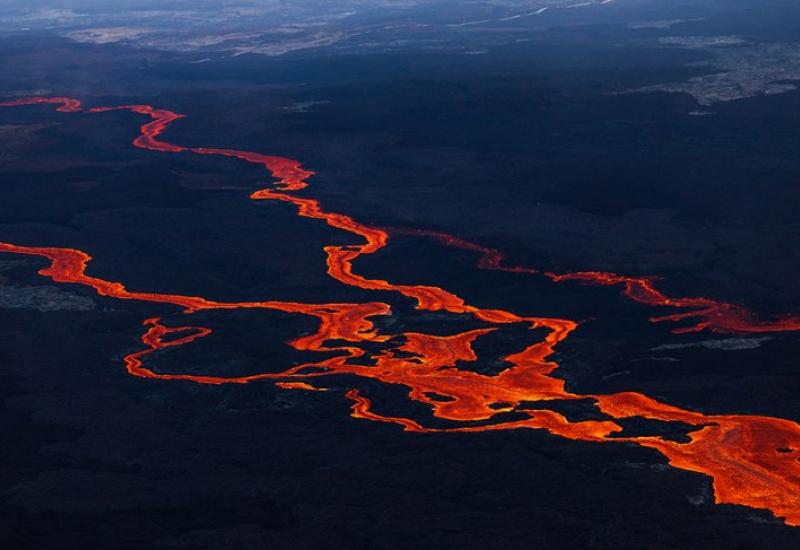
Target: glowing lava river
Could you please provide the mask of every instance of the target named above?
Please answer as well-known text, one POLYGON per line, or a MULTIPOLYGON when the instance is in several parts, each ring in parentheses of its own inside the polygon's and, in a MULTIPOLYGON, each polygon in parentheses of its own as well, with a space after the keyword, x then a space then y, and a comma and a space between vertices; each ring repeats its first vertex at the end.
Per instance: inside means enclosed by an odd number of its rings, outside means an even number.
MULTIPOLYGON (((287 342, 295 350, 324 353, 326 358, 285 370, 237 377, 159 373, 146 365, 147 357, 163 349, 187 345, 212 333, 203 326, 166 327, 157 316, 144 320, 143 349, 124 357, 127 372, 138 377, 161 380, 181 380, 203 384, 240 384, 269 379, 282 389, 323 390, 315 384, 331 375, 348 375, 408 388, 408 399, 428 407, 433 415, 450 427, 432 427, 412 418, 383 416, 374 411, 370 400, 355 389, 346 392, 354 418, 397 424, 412 432, 473 432, 527 428, 542 429, 562 438, 601 443, 626 442, 658 450, 674 467, 711 476, 717 502, 767 509, 791 525, 800 526, 800 424, 783 419, 745 415, 708 415, 665 404, 640 393, 578 394, 567 391, 564 381, 552 375, 559 365, 551 359, 555 349, 578 325, 572 320, 518 315, 509 311, 474 307, 455 294, 434 286, 404 285, 357 275, 353 261, 387 246, 391 231, 362 224, 346 215, 325 211, 318 201, 293 194, 306 188, 313 174, 295 160, 239 150, 179 146, 159 139, 166 128, 183 115, 142 104, 84 109, 78 99, 35 97, 0 103, 6 107, 48 103, 56 105, 59 112, 99 113, 124 109, 148 117, 133 145, 157 152, 224 156, 263 166, 276 181, 271 187, 252 192, 251 199, 281 201, 294 206, 299 217, 316 219, 363 240, 361 244, 325 247, 328 275, 343 284, 367 290, 398 293, 414 302, 417 310, 446 312, 472 316, 486 327, 446 336, 418 333, 382 334, 373 321, 376 317, 391 315, 391 306, 382 302, 312 304, 280 301, 226 302, 200 297, 128 290, 123 283, 94 277, 87 273, 91 256, 77 249, 21 246, 0 242, 0 252, 46 258, 51 264, 38 273, 55 281, 92 287, 100 296, 178 306, 185 315, 208 310, 267 309, 317 318, 317 332, 287 342), (479 360, 472 344, 483 336, 514 324, 543 335, 537 342, 502 358, 507 368, 496 374, 482 374, 463 367, 479 360), (636 417, 692 425, 686 443, 657 436, 625 436, 618 420, 636 417), (591 399, 605 420, 572 421, 552 410, 531 408, 531 402, 591 399), (375 353, 374 343, 382 343, 385 349, 375 353)), ((621 285, 624 297, 649 306, 678 308, 681 312, 657 318, 653 321, 697 321, 675 332, 710 330, 718 332, 743 333, 800 330, 800 317, 763 322, 740 306, 703 298, 671 298, 656 289, 651 279, 598 272, 543 273, 531 268, 506 266, 503 253, 438 232, 410 231, 451 246, 474 251, 479 255, 478 267, 546 277, 556 283, 573 281, 604 286, 621 285)))

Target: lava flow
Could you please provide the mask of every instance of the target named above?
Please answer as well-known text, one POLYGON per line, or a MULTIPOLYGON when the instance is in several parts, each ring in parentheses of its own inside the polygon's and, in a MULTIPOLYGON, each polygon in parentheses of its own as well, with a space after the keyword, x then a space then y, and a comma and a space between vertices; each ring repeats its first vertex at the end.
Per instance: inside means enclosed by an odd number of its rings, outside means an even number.
POLYGON ((709 330, 720 333, 758 333, 800 331, 800 316, 785 316, 772 321, 766 321, 758 318, 750 311, 742 306, 701 297, 669 297, 656 288, 653 278, 624 276, 609 272, 587 271, 559 274, 527 267, 506 265, 506 254, 496 249, 487 247, 438 231, 396 228, 391 228, 391 233, 429 238, 451 247, 479 253, 478 267, 482 269, 524 274, 541 275, 555 282, 575 281, 598 286, 623 286, 623 296, 645 305, 657 307, 670 307, 689 310, 651 318, 651 322, 678 322, 690 319, 698 319, 695 324, 672 329, 676 334, 709 330))
MULTIPOLYGON (((483 327, 447 336, 418 333, 382 334, 371 318, 392 314, 385 302, 314 304, 275 301, 223 302, 201 297, 131 291, 119 282, 105 280, 86 274, 91 257, 81 250, 49 247, 30 247, 0 243, 0 252, 35 256, 47 259, 51 264, 38 273, 57 282, 83 285, 111 298, 178 306, 186 316, 199 311, 261 308, 317 318, 318 330, 287 343, 297 350, 325 353, 326 358, 285 370, 237 377, 159 373, 145 365, 147 356, 164 349, 188 345, 211 334, 211 329, 199 326, 167 327, 156 316, 144 320, 143 350, 125 356, 125 366, 132 376, 157 380, 182 380, 205 384, 247 383, 268 378, 284 389, 320 390, 314 383, 332 375, 351 375, 350 381, 364 378, 408 388, 408 399, 426 405, 441 427, 426 426, 426 422, 408 417, 383 415, 374 411, 370 400, 355 388, 346 392, 353 417, 399 425, 411 432, 475 432, 524 428, 542 429, 567 439, 597 442, 623 441, 658 450, 676 468, 703 473, 713 478, 716 501, 768 509, 791 525, 800 525, 800 424, 786 420, 749 415, 708 415, 675 407, 634 392, 583 395, 567 392, 563 381, 552 375, 559 365, 550 359, 555 348, 578 327, 572 320, 518 315, 505 310, 476 308, 456 295, 439 287, 395 284, 385 280, 364 278, 353 271, 353 261, 388 245, 388 231, 359 223, 349 216, 325 211, 317 200, 291 194, 306 188, 313 173, 294 160, 238 150, 179 146, 160 140, 161 134, 183 115, 145 105, 91 108, 88 113, 125 110, 150 117, 133 144, 151 151, 232 157, 263 166, 276 181, 274 188, 265 188, 250 195, 255 200, 276 200, 292 205, 300 217, 318 220, 363 240, 361 244, 325 247, 328 274, 341 283, 367 290, 397 293, 413 300, 419 310, 468 314, 480 321, 483 327), (479 361, 473 346, 478 338, 513 325, 545 334, 541 340, 502 358, 507 367, 497 374, 482 374, 466 367, 479 361), (616 420, 636 417, 665 422, 683 422, 693 427, 685 444, 657 436, 628 436, 616 420), (547 400, 594 400, 599 420, 573 421, 545 407, 547 400), (540 402, 540 409, 528 408, 532 402, 540 402)), ((644 304, 690 309, 660 320, 701 319, 691 330, 744 332, 800 329, 798 318, 774 323, 757 322, 744 308, 703 298, 669 298, 654 288, 650 279, 590 272, 559 275, 543 274, 554 281, 578 280, 603 285, 624 285, 624 295, 644 304)), ((529 274, 537 270, 504 266, 501 252, 439 234, 444 243, 482 253, 479 267, 529 274)), ((36 97, 7 102, 0 106, 56 104, 61 112, 81 112, 81 103, 74 99, 36 97)))

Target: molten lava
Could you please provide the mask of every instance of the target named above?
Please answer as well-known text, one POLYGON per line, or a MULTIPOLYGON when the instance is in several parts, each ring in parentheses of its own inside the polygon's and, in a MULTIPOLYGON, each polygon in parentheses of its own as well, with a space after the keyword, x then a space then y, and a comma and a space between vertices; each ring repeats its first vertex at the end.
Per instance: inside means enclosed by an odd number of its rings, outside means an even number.
POLYGON ((800 316, 785 316, 777 320, 767 321, 759 319, 747 309, 737 305, 700 297, 690 297, 670 298, 657 289, 653 278, 624 276, 608 272, 589 271, 558 274, 526 267, 505 265, 506 255, 499 250, 479 245, 442 232, 426 230, 393 228, 392 233, 430 238, 451 247, 475 252, 480 254, 477 266, 482 269, 544 276, 555 282, 575 281, 600 286, 623 286, 623 295, 636 302, 655 307, 670 307, 690 310, 651 318, 652 322, 672 321, 677 322, 689 319, 700 319, 693 325, 673 329, 674 333, 698 332, 706 329, 720 333, 758 333, 796 331, 800 330, 800 316))
MULTIPOLYGON (((294 160, 238 150, 178 146, 158 139, 168 126, 183 115, 145 105, 91 108, 88 113, 125 110, 150 117, 133 145, 153 151, 232 157, 264 167, 276 181, 274 187, 253 192, 251 199, 284 201, 296 208, 299 217, 316 219, 361 239, 361 244, 325 247, 328 274, 337 281, 363 289, 397 293, 413 300, 419 310, 467 314, 482 322, 486 327, 446 336, 418 333, 382 334, 370 319, 392 314, 388 304, 381 302, 313 304, 276 301, 246 302, 222 302, 202 297, 132 291, 119 282, 105 280, 86 274, 91 257, 81 250, 47 247, 28 247, 0 242, 0 252, 43 257, 51 263, 39 273, 57 282, 84 285, 107 297, 178 306, 186 316, 202 310, 267 309, 317 318, 318 327, 315 333, 287 342, 298 351, 322 352, 331 357, 278 372, 234 377, 158 373, 145 365, 146 357, 160 350, 188 345, 211 334, 211 329, 199 326, 166 327, 156 316, 144 321, 143 349, 123 358, 129 373, 140 378, 189 381, 204 384, 242 384, 268 378, 284 389, 323 389, 313 384, 327 376, 344 374, 407 387, 410 400, 425 404, 437 419, 448 422, 448 427, 428 427, 420 420, 376 414, 369 399, 353 388, 346 393, 353 417, 399 425, 414 432, 473 432, 527 428, 542 429, 567 439, 597 442, 623 441, 658 450, 676 468, 703 473, 713 478, 716 501, 768 509, 791 525, 800 525, 800 425, 787 420, 747 415, 707 415, 662 403, 633 391, 606 395, 581 395, 566 391, 563 381, 552 375, 559 365, 550 359, 556 346, 570 335, 578 324, 568 319, 521 316, 508 311, 475 307, 440 287, 396 284, 380 279, 369 279, 354 272, 353 261, 388 245, 389 232, 362 224, 346 215, 325 211, 317 200, 295 196, 292 192, 306 188, 313 173, 294 160), (464 367, 479 360, 473 346, 477 339, 511 325, 523 326, 546 334, 541 340, 503 358, 508 368, 490 376, 464 367), (627 437, 616 420, 634 417, 683 422, 694 427, 686 444, 656 436, 627 437), (591 398, 608 420, 571 421, 553 410, 524 408, 524 403, 591 398), (498 417, 499 413, 518 412, 514 421, 498 417), (384 345, 380 352, 370 351, 366 343, 384 345)), ((758 321, 745 308, 704 298, 670 298, 654 288, 650 279, 595 272, 543 275, 556 282, 579 281, 602 285, 623 285, 625 296, 643 304, 689 309, 654 320, 700 319, 696 325, 679 331, 707 329, 724 332, 759 332, 800 329, 800 318, 789 318, 771 323, 758 321)), ((481 254, 478 267, 527 274, 540 273, 535 269, 505 266, 503 253, 442 234, 415 232, 481 254)), ((81 103, 75 99, 37 97, 14 100, 0 106, 55 104, 61 112, 81 112, 81 103)))

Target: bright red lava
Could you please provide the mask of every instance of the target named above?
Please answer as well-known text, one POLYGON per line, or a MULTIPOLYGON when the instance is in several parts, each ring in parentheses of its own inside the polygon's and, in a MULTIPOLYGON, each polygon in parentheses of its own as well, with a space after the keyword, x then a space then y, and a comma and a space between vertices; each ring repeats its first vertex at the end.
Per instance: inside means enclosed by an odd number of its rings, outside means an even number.
POLYGON ((527 267, 506 265, 506 254, 496 249, 487 247, 438 231, 398 228, 391 228, 390 233, 430 238, 450 247, 471 251, 479 254, 478 267, 482 269, 543 276, 555 282, 577 281, 586 284, 601 286, 623 286, 623 296, 642 304, 655 307, 669 307, 689 310, 651 318, 651 322, 679 322, 696 318, 695 324, 672 329, 677 334, 709 330, 720 333, 758 333, 800 331, 800 316, 786 316, 770 321, 761 320, 744 307, 703 297, 669 297, 656 288, 654 278, 624 276, 609 272, 587 271, 558 274, 527 267))
MULTIPOLYGON (((86 273, 91 257, 78 249, 31 247, 0 243, 0 252, 46 257, 51 264, 39 273, 57 282, 87 285, 104 297, 176 305, 187 315, 197 311, 254 308, 268 309, 315 317, 320 324, 316 332, 288 342, 294 349, 315 352, 337 352, 336 356, 283 371, 236 377, 158 373, 144 365, 146 357, 162 349, 187 345, 212 333, 202 326, 166 327, 157 317, 144 320, 143 349, 124 358, 128 372, 137 377, 164 380, 182 380, 205 384, 242 384, 269 378, 284 389, 320 389, 312 383, 327 376, 346 374, 407 387, 409 399, 427 405, 435 418, 449 421, 454 427, 432 428, 413 418, 384 416, 374 411, 370 400, 354 389, 347 391, 353 417, 396 424, 411 432, 472 432, 526 428, 542 429, 567 439, 597 442, 630 442, 659 451, 676 468, 702 473, 713 478, 716 502, 768 509, 791 525, 800 525, 800 425, 789 420, 747 415, 707 415, 661 403, 634 391, 605 395, 568 393, 562 381, 552 375, 559 365, 550 359, 556 346, 578 326, 573 320, 518 315, 504 310, 479 308, 465 303, 462 298, 439 287, 395 284, 388 281, 363 277, 353 272, 353 260, 387 246, 388 231, 362 224, 348 216, 325 211, 318 201, 290 194, 306 188, 312 173, 295 160, 236 150, 177 146, 158 139, 167 127, 183 115, 145 105, 88 109, 89 114, 122 109, 150 117, 133 144, 140 148, 163 152, 226 156, 263 166, 276 180, 275 185, 252 193, 253 200, 277 200, 293 205, 300 217, 316 219, 363 239, 363 244, 325 247, 328 275, 344 284, 364 289, 395 292, 414 300, 419 310, 470 314, 488 326, 444 337, 418 333, 382 334, 370 319, 391 314, 389 305, 382 302, 311 304, 278 301, 221 302, 201 297, 130 291, 121 283, 93 277, 86 273), (513 324, 546 330, 542 340, 503 358, 509 367, 495 375, 479 374, 462 366, 479 360, 472 346, 479 337, 513 324), (685 444, 655 436, 622 437, 623 428, 613 420, 635 417, 683 422, 696 427, 685 444), (521 408, 521 404, 558 399, 592 399, 609 420, 571 421, 553 410, 521 408), (380 341, 390 348, 370 353, 361 344, 380 341), (520 414, 517 420, 502 420, 495 415, 512 411, 520 414), (356 358, 369 357, 375 365, 367 366, 356 358)), ((800 329, 800 318, 789 318, 771 323, 758 321, 742 307, 703 298, 669 298, 654 288, 651 280, 608 273, 586 272, 559 275, 543 273, 555 282, 574 280, 603 285, 624 285, 624 295, 643 304, 689 309, 657 320, 699 319, 695 325, 680 331, 708 329, 723 332, 761 332, 800 329)), ((529 274, 538 273, 535 269, 504 266, 503 253, 445 235, 427 233, 448 244, 482 253, 479 267, 529 274)), ((61 112, 81 112, 81 103, 75 99, 34 97, 4 103, 0 106, 56 104, 61 112)))

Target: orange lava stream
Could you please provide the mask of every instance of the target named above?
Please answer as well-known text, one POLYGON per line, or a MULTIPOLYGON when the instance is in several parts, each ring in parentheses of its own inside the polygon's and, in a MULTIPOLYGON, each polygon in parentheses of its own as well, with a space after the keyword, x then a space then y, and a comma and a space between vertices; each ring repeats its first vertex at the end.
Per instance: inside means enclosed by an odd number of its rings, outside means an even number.
POLYGON ((600 286, 623 286, 623 296, 645 305, 657 307, 670 307, 690 310, 651 318, 651 322, 678 322, 690 319, 698 319, 694 325, 675 328, 673 332, 678 334, 708 330, 720 333, 758 333, 796 331, 800 330, 800 317, 786 315, 772 321, 761 320, 742 306, 701 297, 690 297, 670 298, 655 287, 654 278, 624 276, 609 272, 587 271, 559 274, 526 267, 505 265, 506 257, 504 253, 496 249, 479 245, 443 232, 425 230, 393 228, 392 233, 430 238, 451 247, 479 253, 478 268, 513 273, 542 275, 555 282, 575 281, 600 286))
MULTIPOLYGON (((265 309, 315 317, 319 324, 317 331, 287 343, 298 351, 323 352, 329 357, 280 372, 234 377, 159 373, 144 365, 145 357, 158 351, 187 345, 212 334, 210 329, 198 326, 166 327, 157 316, 144 321, 143 349, 123 358, 128 372, 137 377, 161 380, 182 380, 205 384, 247 383, 268 378, 284 389, 320 389, 311 382, 333 375, 350 375, 408 388, 408 399, 426 405, 434 417, 449 427, 434 428, 412 418, 375 413, 370 400, 355 389, 347 391, 353 417, 401 425, 408 432, 471 432, 525 428, 543 429, 567 439, 597 442, 623 441, 658 450, 676 468, 703 473, 713 478, 716 501, 768 509, 791 525, 800 525, 800 425, 787 420, 748 415, 707 415, 665 404, 633 391, 606 395, 570 393, 562 381, 552 375, 559 365, 550 359, 555 349, 578 325, 572 320, 517 315, 507 311, 474 307, 456 295, 438 287, 394 284, 385 280, 365 278, 353 272, 353 260, 387 246, 388 232, 361 224, 349 216, 325 211, 318 201, 290 194, 304 189, 313 173, 290 159, 237 150, 178 146, 158 139, 165 129, 182 115, 144 105, 88 109, 89 114, 123 109, 150 117, 133 143, 138 147, 155 151, 232 157, 263 166, 276 180, 274 187, 257 191, 250 196, 256 200, 278 200, 295 206, 300 217, 316 219, 364 240, 362 244, 325 247, 328 274, 342 283, 367 290, 395 292, 414 300, 419 310, 470 314, 486 327, 446 336, 417 333, 382 334, 371 318, 392 314, 388 304, 381 302, 315 304, 276 301, 222 302, 202 297, 130 291, 121 283, 90 276, 86 273, 91 257, 81 250, 49 247, 28 247, 0 242, 0 252, 46 257, 51 264, 38 273, 57 282, 84 285, 107 297, 179 306, 186 315, 205 310, 265 309), (493 376, 466 368, 480 361, 472 346, 478 338, 513 324, 544 331, 543 339, 503 358, 508 367, 493 376), (627 437, 616 420, 637 417, 663 421, 680 421, 695 427, 686 444, 655 436, 627 437), (592 399, 607 419, 575 422, 545 407, 547 400, 592 399), (370 353, 362 344, 382 344, 385 349, 370 353), (518 416, 511 421, 497 415, 513 412, 518 416), (532 402, 541 402, 542 409, 524 408, 532 402)), ((623 284, 625 296, 648 305, 700 309, 659 318, 663 320, 701 319, 691 330, 707 329, 731 332, 796 330, 797 319, 773 323, 756 323, 743 308, 703 298, 670 299, 655 289, 649 279, 590 272, 560 275, 544 274, 555 281, 577 280, 604 285, 623 284)), ((504 266, 502 253, 441 234, 418 232, 455 246, 482 253, 479 267, 529 274, 537 270, 504 266)), ((55 104, 61 112, 80 112, 82 104, 74 99, 36 97, 7 102, 0 106, 55 104)))
POLYGON ((304 382, 276 382, 275 385, 283 389, 291 389, 311 391, 321 392, 328 391, 326 388, 320 388, 316 387, 304 382))

